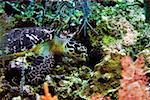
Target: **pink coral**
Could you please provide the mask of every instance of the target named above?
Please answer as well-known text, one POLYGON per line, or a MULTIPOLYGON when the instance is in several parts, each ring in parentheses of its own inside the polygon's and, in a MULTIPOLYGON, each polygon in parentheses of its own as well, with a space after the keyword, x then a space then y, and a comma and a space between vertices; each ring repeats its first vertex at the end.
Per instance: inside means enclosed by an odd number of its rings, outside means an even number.
POLYGON ((122 74, 123 79, 121 81, 121 88, 119 90, 119 100, 150 100, 150 93, 147 89, 148 87, 146 86, 148 82, 148 77, 146 77, 142 68, 144 65, 144 58, 143 56, 139 56, 135 62, 133 62, 132 58, 128 56, 124 56, 126 57, 122 57, 121 61, 122 69, 123 67, 122 74))

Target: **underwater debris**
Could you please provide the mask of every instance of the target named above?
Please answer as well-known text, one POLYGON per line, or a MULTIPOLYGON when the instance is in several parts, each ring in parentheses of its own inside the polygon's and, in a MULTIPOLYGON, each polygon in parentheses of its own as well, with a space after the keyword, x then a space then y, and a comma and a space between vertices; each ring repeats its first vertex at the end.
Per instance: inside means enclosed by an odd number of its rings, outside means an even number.
POLYGON ((51 97, 53 96, 49 93, 48 84, 47 82, 44 82, 43 88, 44 86, 44 91, 45 95, 41 96, 41 100, 58 100, 57 97, 58 96, 55 96, 51 97))
POLYGON ((122 57, 121 61, 122 69, 123 67, 122 74, 123 79, 121 79, 121 88, 119 90, 119 95, 118 93, 119 99, 120 100, 149 100, 150 96, 150 91, 148 91, 148 86, 145 85, 148 85, 148 81, 149 79, 145 74, 143 69, 142 68, 144 65, 144 58, 142 55, 138 57, 135 62, 133 62, 131 57, 130 56, 126 56, 122 57))

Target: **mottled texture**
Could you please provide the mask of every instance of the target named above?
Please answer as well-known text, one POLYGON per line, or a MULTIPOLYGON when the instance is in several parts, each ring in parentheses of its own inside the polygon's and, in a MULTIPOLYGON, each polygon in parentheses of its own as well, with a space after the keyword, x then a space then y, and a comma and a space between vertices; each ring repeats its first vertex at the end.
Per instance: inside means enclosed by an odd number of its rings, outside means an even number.
POLYGON ((30 67, 28 68, 28 72, 26 76, 26 81, 28 84, 37 85, 44 82, 45 80, 46 75, 47 75, 51 72, 53 67, 54 67, 54 59, 52 55, 49 55, 44 57, 40 56, 35 56, 31 59, 33 60, 30 60, 31 64, 27 67, 30 67))
POLYGON ((50 40, 53 38, 52 31, 49 30, 45 28, 35 27, 31 27, 33 28, 18 28, 14 29, 11 31, 7 33, 5 33, 2 37, 0 41, 0 50, 2 51, 3 55, 7 54, 11 54, 15 53, 20 52, 31 49, 34 45, 38 44, 45 41, 50 40))
MULTIPOLYGON (((52 53, 51 55, 43 56, 45 57, 39 56, 37 56, 33 55, 35 56, 20 57, 10 62, 9 66, 7 66, 7 69, 10 73, 13 70, 17 72, 20 71, 21 74, 21 71, 24 67, 25 71, 25 84, 36 85, 43 83, 45 80, 46 75, 50 74, 51 71, 54 66, 54 59, 52 53)), ((14 76, 16 75, 12 76, 12 77, 16 77, 14 76)))
MULTIPOLYGON (((32 27, 34 28, 22 28, 14 29, 11 31, 5 34, 4 33, 3 39, 0 43, 2 43, 3 50, 2 54, 5 55, 13 54, 10 56, 16 56, 16 59, 14 59, 14 58, 10 60, 9 66, 6 67, 8 71, 8 72, 12 73, 14 72, 11 72, 12 69, 16 71, 21 78, 20 85, 22 82, 22 78, 23 80, 24 75, 22 75, 24 68, 25 70, 25 84, 38 85, 44 82, 46 75, 48 75, 53 67, 54 65, 54 61, 53 54, 60 54, 72 58, 77 60, 75 61, 86 61, 87 56, 87 49, 80 43, 71 38, 74 38, 70 36, 69 36, 65 38, 62 38, 55 34, 55 36, 54 37, 53 30, 48 30, 48 28, 32 27)), ((7 75, 8 77, 9 78, 11 76, 7 75)), ((11 78, 14 78, 12 75, 11 78)), ((15 75, 13 76, 17 76, 18 77, 19 76, 15 75)), ((19 77, 19 79, 18 82, 20 79, 19 77)), ((13 81, 10 79, 8 80, 10 80, 13 81)))
POLYGON ((148 86, 146 86, 148 83, 148 77, 146 77, 146 76, 143 69, 142 68, 144 65, 144 58, 143 56, 139 56, 135 62, 133 64, 132 58, 129 56, 124 56, 126 57, 122 57, 121 61, 122 69, 123 67, 122 73, 122 77, 123 77, 120 82, 121 82, 121 88, 119 90, 119 100, 149 100, 150 96, 150 92, 148 90, 148 86))

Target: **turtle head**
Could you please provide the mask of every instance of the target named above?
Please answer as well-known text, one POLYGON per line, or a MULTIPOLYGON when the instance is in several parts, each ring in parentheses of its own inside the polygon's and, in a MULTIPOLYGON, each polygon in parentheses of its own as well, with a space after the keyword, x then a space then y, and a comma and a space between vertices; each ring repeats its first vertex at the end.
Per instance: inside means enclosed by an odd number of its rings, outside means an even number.
POLYGON ((87 52, 87 48, 83 45, 74 39, 73 38, 75 34, 75 33, 70 34, 72 33, 65 35, 62 34, 58 35, 54 35, 54 37, 52 41, 51 42, 51 51, 53 51, 53 53, 58 54, 62 54, 66 56, 77 60, 78 61, 86 61, 87 55, 88 57, 87 52))
POLYGON ((87 55, 88 57, 87 52, 87 48, 80 43, 72 39, 70 39, 65 45, 65 52, 67 55, 68 56, 74 58, 79 61, 86 61, 87 55))
POLYGON ((47 34, 46 38, 48 38, 48 40, 52 40, 54 36, 54 30, 50 29, 43 29, 43 32, 47 34))

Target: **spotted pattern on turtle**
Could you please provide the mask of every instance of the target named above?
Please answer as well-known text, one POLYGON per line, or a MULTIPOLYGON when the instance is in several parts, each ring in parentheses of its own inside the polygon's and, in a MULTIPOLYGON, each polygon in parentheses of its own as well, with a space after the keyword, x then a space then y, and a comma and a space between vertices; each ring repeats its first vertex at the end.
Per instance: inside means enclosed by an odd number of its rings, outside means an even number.
POLYGON ((11 31, 3 35, 0 42, 0 50, 1 50, 3 55, 6 54, 11 54, 27 50, 31 49, 31 48, 37 44, 38 44, 45 41, 50 40, 53 38, 53 34, 51 33, 54 31, 49 29, 37 27, 32 27, 34 28, 18 28, 14 29, 11 31))
POLYGON ((28 73, 26 76, 26 80, 27 84, 37 85, 44 82, 43 80, 45 79, 46 75, 50 73, 51 72, 53 67, 54 67, 54 59, 52 55, 48 55, 43 57, 41 56, 36 56, 32 57, 32 61, 29 57, 28 61, 29 59, 31 63, 32 62, 30 66, 29 64, 28 73))
MULTIPOLYGON (((25 84, 36 85, 43 83, 46 76, 48 74, 51 72, 54 66, 54 59, 52 54, 45 56, 33 55, 21 57, 19 57, 9 62, 9 65, 7 67, 7 71, 10 70, 9 73, 12 69, 15 70, 21 71, 19 72, 20 74, 23 68, 25 73, 23 76, 24 78, 25 76, 25 84)), ((16 80, 20 80, 20 79, 16 77, 16 80)), ((11 81, 13 81, 12 79, 11 81)))
MULTIPOLYGON (((62 54, 72 58, 74 58, 81 61, 85 61, 87 56, 87 49, 80 43, 72 39, 72 37, 62 38, 53 33, 55 32, 54 31, 48 28, 32 27, 34 28, 20 28, 14 29, 3 36, 0 42, 1 46, 2 56, 17 53, 21 53, 22 55, 17 56, 20 57, 25 57, 26 54, 31 52, 34 53, 34 56, 26 56, 25 61, 22 62, 25 63, 30 63, 28 64, 27 64, 27 68, 25 78, 27 84, 37 85, 44 81, 47 74, 49 74, 51 70, 54 66, 54 61, 53 54, 58 53, 62 53, 62 54), (33 48, 37 48, 36 49, 35 51, 29 51, 33 48), (28 51, 26 52, 23 51, 28 51)), ((18 63, 18 66, 21 66, 21 63, 18 63)), ((10 68, 12 67, 11 65, 10 68)))

